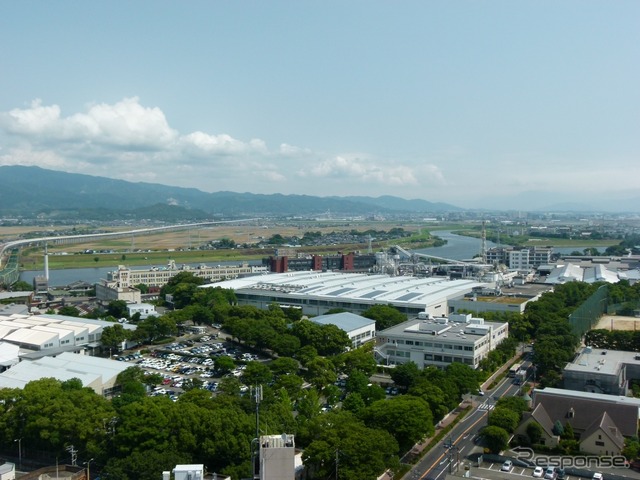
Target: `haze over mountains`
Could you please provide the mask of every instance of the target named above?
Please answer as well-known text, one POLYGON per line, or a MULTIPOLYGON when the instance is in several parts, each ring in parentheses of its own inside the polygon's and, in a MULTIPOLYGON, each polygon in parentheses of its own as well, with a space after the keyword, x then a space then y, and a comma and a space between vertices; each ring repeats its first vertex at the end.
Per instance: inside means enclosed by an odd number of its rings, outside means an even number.
MULTIPOLYGON (((392 196, 368 197, 363 196, 331 197, 322 197, 299 195, 237 193, 225 191, 210 193, 191 188, 185 188, 146 183, 136 183, 102 177, 69 173, 25 166, 0 166, 0 216, 31 216, 39 214, 60 218, 112 219, 135 218, 147 218, 171 221, 202 220, 214 217, 237 217, 257 215, 287 215, 320 216, 329 212, 333 216, 344 216, 389 215, 407 213, 431 215, 464 210, 454 205, 417 199, 408 200, 392 196)), ((570 211, 638 211, 640 197, 624 205, 603 205, 593 206, 570 204, 551 206, 543 210, 570 211)), ((479 199, 479 206, 485 201, 489 204, 490 198, 479 199)), ((508 204, 502 210, 513 210, 508 204)), ((540 204, 542 199, 538 197, 536 204, 540 204)))

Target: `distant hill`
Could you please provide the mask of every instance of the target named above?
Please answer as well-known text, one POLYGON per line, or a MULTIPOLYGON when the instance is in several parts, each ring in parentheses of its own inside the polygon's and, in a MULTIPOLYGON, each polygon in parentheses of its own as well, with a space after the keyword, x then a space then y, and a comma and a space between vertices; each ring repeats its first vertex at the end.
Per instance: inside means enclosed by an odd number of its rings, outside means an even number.
POLYGON ((282 216, 289 215, 314 216, 330 211, 332 215, 363 215, 403 213, 420 213, 429 214, 463 210, 452 205, 421 200, 407 200, 393 196, 371 197, 318 197, 303 195, 261 194, 226 192, 207 193, 196 189, 176 187, 147 183, 137 183, 100 177, 49 170, 37 167, 13 166, 0 166, 0 216, 29 216, 42 215, 55 218, 112 219, 151 219, 169 221, 202 220, 218 216, 231 217, 242 217, 258 215, 282 216))

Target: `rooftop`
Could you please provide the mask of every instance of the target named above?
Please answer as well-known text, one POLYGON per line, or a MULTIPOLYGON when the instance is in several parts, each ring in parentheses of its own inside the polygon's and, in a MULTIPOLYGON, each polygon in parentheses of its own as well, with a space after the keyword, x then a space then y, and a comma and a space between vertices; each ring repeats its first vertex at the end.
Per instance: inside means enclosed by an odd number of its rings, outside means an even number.
POLYGON ((575 372, 595 372, 606 375, 617 375, 623 364, 632 364, 640 366, 640 354, 636 352, 630 352, 600 349, 596 349, 586 346, 575 358, 573 362, 566 365, 565 370, 575 372))
POLYGON ((316 317, 311 318, 311 321, 324 325, 329 324, 335 325, 346 332, 369 326, 375 323, 375 321, 349 312, 341 312, 341 313, 321 315, 316 317))
POLYGON ((241 292, 254 293, 259 291, 278 292, 294 296, 329 299, 349 299, 373 302, 420 306, 428 305, 463 296, 475 287, 481 287, 487 284, 467 279, 450 280, 442 277, 424 277, 375 275, 359 273, 306 271, 255 276, 225 281, 202 286, 199 288, 215 287, 228 288, 241 292))

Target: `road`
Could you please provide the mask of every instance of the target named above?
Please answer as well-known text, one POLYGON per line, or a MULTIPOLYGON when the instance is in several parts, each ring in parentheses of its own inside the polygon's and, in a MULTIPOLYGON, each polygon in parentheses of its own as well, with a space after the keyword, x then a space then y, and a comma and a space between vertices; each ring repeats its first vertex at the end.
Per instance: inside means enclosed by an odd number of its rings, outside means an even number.
MULTIPOLYGON (((488 413, 494 408, 497 400, 503 397, 517 395, 521 386, 512 384, 513 378, 505 378, 493 389, 486 392, 484 396, 472 396, 474 408, 467 416, 454 427, 446 438, 428 452, 422 458, 403 478, 407 480, 427 479, 432 480, 443 480, 447 474, 464 468, 465 458, 472 453, 483 451, 482 447, 473 442, 478 439, 479 432, 487 423, 488 413), (449 449, 448 443, 452 445, 449 449)), ((528 360, 523 362, 523 367, 528 368, 532 363, 528 360)))

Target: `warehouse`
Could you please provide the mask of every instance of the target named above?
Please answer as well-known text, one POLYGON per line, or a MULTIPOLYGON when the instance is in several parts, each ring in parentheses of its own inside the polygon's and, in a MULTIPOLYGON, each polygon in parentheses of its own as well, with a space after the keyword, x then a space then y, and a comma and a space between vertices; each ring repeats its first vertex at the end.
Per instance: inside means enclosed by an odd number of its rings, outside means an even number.
POLYGON ((47 356, 33 360, 24 360, 4 372, 0 373, 0 388, 23 388, 27 383, 44 378, 54 378, 61 381, 65 381, 75 378, 79 379, 85 387, 92 388, 97 394, 108 396, 113 393, 117 377, 123 371, 130 367, 129 363, 66 352, 55 357, 47 356))
POLYGON ((217 287, 234 290, 239 303, 265 309, 274 303, 287 307, 300 308, 305 315, 321 315, 332 309, 340 308, 356 313, 360 313, 375 305, 392 305, 408 316, 416 316, 421 312, 426 312, 434 316, 449 314, 448 300, 462 298, 476 287, 482 287, 487 285, 470 279, 449 280, 443 277, 422 277, 377 275, 360 273, 304 271, 264 275, 226 281, 205 285, 199 288, 217 287))

